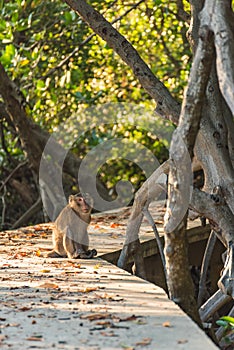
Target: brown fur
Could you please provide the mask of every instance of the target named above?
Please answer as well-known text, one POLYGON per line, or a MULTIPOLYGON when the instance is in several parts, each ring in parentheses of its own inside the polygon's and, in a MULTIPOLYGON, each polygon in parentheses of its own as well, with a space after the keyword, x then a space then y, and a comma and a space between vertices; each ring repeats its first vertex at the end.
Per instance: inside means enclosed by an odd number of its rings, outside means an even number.
POLYGON ((74 195, 69 196, 69 202, 65 208, 61 212, 55 222, 52 236, 53 240, 53 244, 54 248, 47 256, 52 258, 57 257, 80 258, 91 258, 97 254, 96 250, 88 250, 89 240, 87 228, 91 220, 92 201, 91 197, 87 194, 82 195, 81 193, 74 195))

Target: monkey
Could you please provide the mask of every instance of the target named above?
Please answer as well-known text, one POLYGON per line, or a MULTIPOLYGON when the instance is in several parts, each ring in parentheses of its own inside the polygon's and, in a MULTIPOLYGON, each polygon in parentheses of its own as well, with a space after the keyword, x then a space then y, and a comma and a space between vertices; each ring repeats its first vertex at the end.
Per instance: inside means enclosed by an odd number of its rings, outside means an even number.
POLYGON ((91 220, 91 213, 93 201, 90 195, 86 193, 83 194, 79 193, 75 195, 70 195, 68 203, 65 208, 63 208, 56 220, 54 226, 52 236, 54 249, 46 255, 47 257, 54 258, 58 257, 79 258, 91 258, 97 255, 96 249, 88 250, 89 240, 87 228, 91 220))

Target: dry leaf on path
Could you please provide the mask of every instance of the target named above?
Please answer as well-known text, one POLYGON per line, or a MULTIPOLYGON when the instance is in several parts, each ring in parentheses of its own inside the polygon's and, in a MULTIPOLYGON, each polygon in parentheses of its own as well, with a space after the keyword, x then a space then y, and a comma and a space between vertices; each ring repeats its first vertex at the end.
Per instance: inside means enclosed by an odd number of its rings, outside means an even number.
POLYGON ((100 268, 101 266, 101 264, 99 263, 95 265, 94 268, 95 270, 100 268))
POLYGON ((37 257, 40 257, 41 255, 41 251, 39 250, 37 250, 36 253, 35 253, 37 257))
POLYGON ((119 336, 112 331, 108 332, 101 331, 103 332, 100 332, 100 334, 106 337, 117 337, 119 336))
POLYGON ((94 314, 85 315, 81 315, 81 317, 79 318, 84 319, 89 319, 91 321, 104 319, 111 318, 109 313, 92 313, 94 314))
POLYGON ((168 321, 165 322, 161 325, 164 327, 170 328, 171 327, 172 327, 171 323, 168 321))
POLYGON ((188 340, 186 339, 181 339, 176 342, 179 344, 184 344, 188 342, 188 340))
POLYGON ((8 338, 6 335, 1 335, 0 333, 0 343, 8 338))
POLYGON ((43 340, 42 336, 32 336, 27 338, 26 339, 26 340, 31 341, 42 341, 43 340))
POLYGON ((40 272, 44 273, 48 273, 52 270, 47 269, 43 269, 41 270, 40 271, 40 272))
POLYGON ((95 226, 94 224, 94 229, 99 229, 100 227, 100 225, 96 224, 95 226))
POLYGON ((118 223, 111 223, 110 226, 111 228, 115 228, 120 226, 120 224, 118 223))
POLYGON ((113 325, 112 322, 105 320, 101 321, 103 320, 95 322, 96 325, 99 325, 107 327, 111 327, 113 325))
POLYGON ((136 346, 143 346, 151 344, 152 338, 143 338, 141 341, 136 343, 136 346))
POLYGON ((133 321, 137 320, 137 319, 142 317, 143 316, 138 316, 133 315, 129 316, 122 318, 115 316, 114 315, 112 319, 116 322, 124 322, 133 321))
POLYGON ((99 287, 85 287, 84 289, 79 291, 80 292, 84 293, 88 293, 99 290, 99 287))
POLYGON ((59 288, 57 284, 48 282, 46 282, 41 284, 37 287, 42 288, 48 288, 55 289, 59 288))
POLYGON ((18 309, 20 311, 28 311, 32 309, 31 307, 27 307, 25 306, 18 309))

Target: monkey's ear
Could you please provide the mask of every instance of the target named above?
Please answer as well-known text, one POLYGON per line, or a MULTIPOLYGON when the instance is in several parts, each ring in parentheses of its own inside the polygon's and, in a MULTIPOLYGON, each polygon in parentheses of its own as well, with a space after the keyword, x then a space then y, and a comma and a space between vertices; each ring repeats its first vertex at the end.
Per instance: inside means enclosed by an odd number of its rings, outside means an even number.
POLYGON ((72 195, 70 195, 69 198, 69 203, 70 203, 74 200, 74 196, 72 195))

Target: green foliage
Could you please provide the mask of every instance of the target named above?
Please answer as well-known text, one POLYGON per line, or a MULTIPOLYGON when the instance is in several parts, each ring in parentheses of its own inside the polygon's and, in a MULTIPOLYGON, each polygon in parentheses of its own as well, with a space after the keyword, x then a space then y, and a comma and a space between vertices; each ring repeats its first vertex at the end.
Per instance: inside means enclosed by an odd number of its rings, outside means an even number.
MULTIPOLYGON (((61 1, 54 0, 47 2, 40 0, 24 0, 22 1, 9 1, 2 5, 2 19, 0 27, 1 49, 1 62, 8 71, 11 77, 19 82, 20 87, 31 106, 31 116, 37 122, 50 130, 55 125, 66 119, 77 109, 77 105, 111 101, 144 101, 149 98, 144 92, 130 70, 108 46, 101 39, 94 35, 90 40, 86 40, 92 33, 83 21, 61 1)), ((157 1, 151 1, 143 3, 120 20, 116 25, 119 31, 132 43, 154 72, 165 84, 176 97, 181 98, 188 74, 190 53, 185 35, 188 27, 177 15, 177 2, 157 1)), ((120 15, 123 15, 132 3, 123 5, 120 1, 107 1, 103 9, 103 3, 92 1, 93 6, 101 11, 110 22, 120 15)))
POLYGON ((99 170, 98 176, 107 186, 110 189, 114 187, 118 181, 130 181, 136 191, 147 178, 143 168, 142 170, 137 164, 140 159, 137 159, 136 150, 137 144, 141 145, 151 152, 157 159, 160 164, 168 158, 168 150, 162 140, 159 140, 157 136, 149 131, 138 126, 126 124, 109 124, 93 128, 82 135, 76 144, 74 144, 73 149, 81 158, 85 157, 88 152, 103 143, 113 139, 121 140, 121 150, 119 153, 119 142, 113 143, 111 144, 111 148, 108 153, 108 158, 99 170), (134 157, 134 162, 130 159, 134 157))
MULTIPOLYGON (((11 79, 15 81, 24 95, 27 102, 27 113, 33 121, 49 132, 54 132, 59 125, 63 126, 72 115, 79 115, 80 109, 108 102, 126 102, 150 106, 152 102, 130 70, 104 41, 92 33, 91 29, 62 1, 54 0, 49 1, 37 0, 8 0, 0 3, 1 18, 0 27, 0 60, 11 79)), ((191 55, 186 38, 187 24, 178 15, 177 1, 159 0, 144 1, 130 12, 125 14, 134 5, 132 1, 116 1, 110 0, 103 2, 91 0, 90 3, 111 22, 122 15, 121 19, 114 25, 134 46, 142 57, 175 97, 180 100, 187 81, 191 55)), ((5 177, 25 157, 15 127, 2 117, 0 124, 1 132, 0 152, 1 170, 5 177)), ((99 172, 100 176, 110 189, 120 179, 130 179, 137 189, 145 177, 136 164, 120 158, 103 165, 99 172)), ((125 137, 127 132, 129 140, 145 145, 161 161, 167 157, 167 143, 163 145, 156 135, 145 133, 143 125, 133 128, 123 123, 114 135, 125 137)), ((105 126, 94 128, 90 126, 90 131, 74 145, 73 152, 82 157, 92 148, 113 136, 113 128, 105 126)), ((188 3, 184 3, 185 10, 189 11, 188 3)))
POLYGON ((224 327, 225 329, 229 329, 234 330, 234 318, 229 316, 224 316, 222 317, 218 320, 216 322, 218 325, 224 327))
POLYGON ((232 343, 231 336, 233 337, 234 333, 234 318, 230 316, 224 316, 220 318, 220 319, 216 321, 217 325, 223 327, 225 331, 224 335, 224 339, 225 343, 229 344, 232 343))

